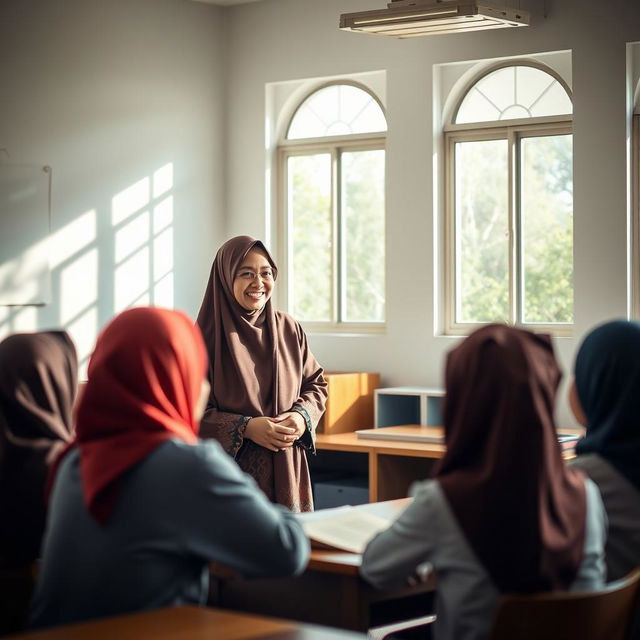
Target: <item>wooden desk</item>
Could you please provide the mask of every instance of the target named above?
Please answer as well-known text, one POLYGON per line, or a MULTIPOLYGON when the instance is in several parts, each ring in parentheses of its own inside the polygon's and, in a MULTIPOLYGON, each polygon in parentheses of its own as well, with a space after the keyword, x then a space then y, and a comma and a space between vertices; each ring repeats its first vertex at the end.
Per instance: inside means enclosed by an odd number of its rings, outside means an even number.
MULTIPOLYGON (((318 433, 316 441, 316 450, 366 454, 368 458, 369 502, 392 500, 405 497, 412 482, 429 477, 434 461, 442 458, 446 448, 444 444, 387 440, 377 440, 360 438, 355 432, 328 435, 318 433)), ((558 429, 559 434, 575 434, 582 435, 585 431, 578 429, 558 429)), ((402 430, 415 429, 417 434, 425 428, 418 425, 401 425, 402 430)), ((572 457, 572 453, 565 453, 566 458, 572 457)), ((391 430, 396 427, 384 427, 391 430)))
MULTIPOLYGON (((313 549, 308 567, 302 576, 294 578, 259 579, 221 578, 217 580, 217 588, 212 590, 212 605, 237 610, 292 619, 360 631, 365 631, 373 626, 429 613, 432 606, 435 579, 420 585, 392 592, 376 590, 358 575, 362 557, 358 554, 313 549)), ((361 505, 356 508, 391 517, 401 512, 411 500, 405 499, 374 504, 361 505)))
POLYGON ((26 633, 12 637, 23 640, 208 640, 214 639, 219 640, 360 640, 366 637, 362 634, 327 628, 290 621, 231 612, 205 607, 181 606, 120 616, 26 633))
MULTIPOLYGON (((409 487, 413 481, 428 477, 434 460, 440 459, 446 450, 444 444, 376 440, 359 438, 355 432, 328 435, 318 433, 315 447, 320 451, 352 452, 366 454, 368 458, 369 502, 375 502, 403 498, 407 495, 409 487)), ((407 425, 418 430, 422 428, 418 425, 407 425)))

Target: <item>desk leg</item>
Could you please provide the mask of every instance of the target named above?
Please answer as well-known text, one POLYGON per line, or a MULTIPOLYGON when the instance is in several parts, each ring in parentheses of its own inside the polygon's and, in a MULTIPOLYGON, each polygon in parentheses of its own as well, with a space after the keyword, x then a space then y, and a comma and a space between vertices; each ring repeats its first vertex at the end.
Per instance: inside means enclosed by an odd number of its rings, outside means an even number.
POLYGON ((342 577, 341 593, 342 591, 340 620, 342 628, 358 631, 365 631, 370 627, 369 603, 367 599, 363 597, 359 580, 355 580, 350 577, 342 577))
POLYGON ((369 502, 376 502, 379 500, 378 473, 378 455, 373 451, 368 452, 368 462, 369 466, 368 470, 369 484, 369 502))
POLYGON ((377 482, 376 501, 383 501, 406 497, 410 486, 414 481, 429 478, 434 461, 426 458, 412 457, 381 454, 376 454, 376 474, 377 482))

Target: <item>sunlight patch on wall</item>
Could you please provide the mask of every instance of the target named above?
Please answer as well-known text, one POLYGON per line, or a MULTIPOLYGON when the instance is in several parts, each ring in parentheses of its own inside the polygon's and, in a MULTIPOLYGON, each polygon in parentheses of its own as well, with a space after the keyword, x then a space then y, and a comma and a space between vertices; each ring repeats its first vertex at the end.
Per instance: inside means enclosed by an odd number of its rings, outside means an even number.
POLYGON ((89 357, 93 351, 96 337, 98 330, 98 315, 96 306, 92 306, 65 327, 73 339, 77 350, 79 366, 79 379, 82 380, 86 379, 86 374, 89 357))
POLYGON ((114 228, 114 314, 132 306, 149 305, 173 307, 173 276, 174 260, 173 239, 173 167, 173 163, 168 163, 154 171, 150 177, 138 181, 115 196, 112 201, 111 221, 114 228))
POLYGON ((4 290, 0 293, 0 303, 5 304, 17 304, 41 303, 50 299, 49 282, 49 276, 46 257, 43 257, 43 242, 23 251, 20 255, 12 259, 4 261, 0 266, 0 281, 4 290))
POLYGON ((79 256, 60 272, 60 320, 62 325, 66 326, 78 318, 83 312, 96 303, 98 288, 98 250, 94 248, 79 256))
POLYGON ((37 313, 38 307, 32 306, 0 306, 0 341, 14 333, 21 332, 32 332, 38 330, 38 320, 37 313))
POLYGON ((85 212, 52 234, 49 239, 49 254, 53 278, 54 300, 58 301, 60 326, 68 331, 76 346, 80 369, 79 374, 82 379, 86 377, 86 368, 95 340, 98 329, 98 316, 97 312, 98 288, 99 253, 97 246, 97 213, 94 208, 85 212))
POLYGON ((114 313, 118 313, 132 306, 147 305, 151 302, 148 298, 150 269, 149 268, 149 259, 150 253, 149 248, 145 246, 126 260, 115 269, 114 280, 114 313))
POLYGON ((153 197, 157 198, 173 188, 173 163, 168 163, 154 172, 153 177, 153 197))
POLYGON ((95 241, 97 237, 96 226, 96 211, 93 209, 82 214, 63 227, 51 234, 48 242, 49 246, 50 267, 54 269, 58 267, 75 256, 85 247, 95 241))
POLYGON ((4 339, 12 333, 19 330, 15 328, 15 322, 17 314, 25 307, 7 306, 0 306, 0 340, 4 339))
POLYGON ((112 225, 116 226, 149 204, 150 194, 150 181, 148 177, 145 177, 114 196, 112 200, 112 225))
POLYGON ((153 239, 153 274, 154 282, 158 281, 173 269, 173 228, 167 228, 153 239))
POLYGON ((116 266, 133 253, 149 241, 149 212, 145 211, 131 221, 115 232, 115 255, 114 255, 116 266))
POLYGON ((174 286, 173 277, 173 273, 168 273, 165 277, 158 281, 154 286, 154 292, 153 292, 155 303, 157 306, 169 308, 173 307, 174 286))
POLYGON ((153 214, 153 232, 157 233, 173 223, 173 196, 169 196, 154 207, 153 214))

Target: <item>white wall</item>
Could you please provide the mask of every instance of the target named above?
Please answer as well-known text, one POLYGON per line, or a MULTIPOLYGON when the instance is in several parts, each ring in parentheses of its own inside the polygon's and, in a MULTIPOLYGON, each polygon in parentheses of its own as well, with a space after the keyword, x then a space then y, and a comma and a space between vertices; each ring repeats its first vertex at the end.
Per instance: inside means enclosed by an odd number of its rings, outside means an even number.
MULTIPOLYGON (((384 385, 441 385, 443 355, 457 340, 437 335, 434 308, 439 280, 434 265, 434 157, 439 151, 434 145, 434 101, 432 93, 434 66, 445 63, 570 50, 574 107, 575 337, 555 340, 565 371, 569 373, 575 350, 585 332, 597 322, 627 314, 628 207, 627 198, 626 43, 640 40, 640 6, 637 2, 586 0, 529 0, 533 25, 527 28, 399 40, 342 32, 337 29, 339 13, 385 7, 385 0, 265 0, 230 10, 229 76, 228 105, 229 167, 227 190, 228 234, 251 233, 265 238, 268 230, 265 215, 265 87, 268 83, 382 70, 386 71, 386 105, 389 129, 387 151, 387 334, 379 336, 309 336, 313 350, 326 368, 376 370, 382 372, 384 385)), ((563 425, 570 421, 564 400, 559 411, 563 425)))
MULTIPOLYGON (((385 385, 440 385, 444 354, 457 340, 437 335, 434 313, 439 278, 434 266, 434 121, 434 68, 442 64, 570 50, 574 106, 575 270, 576 336, 555 341, 567 372, 580 337, 595 323, 627 312, 627 59, 626 42, 640 41, 640 4, 626 0, 546 0, 548 16, 542 17, 543 0, 520 0, 533 11, 533 27, 401 41, 338 31, 339 13, 383 7, 386 0, 268 0, 227 9, 184 0, 5 0, 0 8, 0 148, 8 148, 11 163, 46 163, 53 167, 52 229, 53 303, 44 307, 0 308, 0 337, 13 330, 68 326, 85 358, 90 353, 97 330, 131 297, 159 302, 168 299, 191 314, 196 314, 214 252, 225 238, 240 232, 267 237, 266 191, 265 102, 267 84, 353 73, 384 72, 389 130, 387 162, 387 333, 364 337, 309 336, 313 349, 326 368, 380 370, 385 385), (144 270, 153 271, 154 241, 143 234, 157 206, 173 215, 163 237, 168 243, 154 252, 162 269, 171 272, 174 286, 155 291, 151 272, 144 291, 128 290, 144 270)), ((637 79, 637 48, 629 58, 637 79)))
MULTIPOLYGON (((13 331, 65 326, 71 330, 83 359, 90 353, 98 329, 133 298, 174 305, 193 315, 198 310, 213 253, 224 237, 224 116, 226 24, 224 9, 182 0, 3 0, 0 11, 0 146, 7 149, 12 163, 49 164, 53 169, 52 210, 52 304, 42 307, 0 308, 0 336, 13 331), (148 229, 156 210, 166 225, 155 248, 148 229), (157 274, 165 275, 156 290, 153 259, 157 274), (113 215, 124 219, 114 226, 113 215)), ((0 162, 7 162, 6 154, 0 154, 0 162)))

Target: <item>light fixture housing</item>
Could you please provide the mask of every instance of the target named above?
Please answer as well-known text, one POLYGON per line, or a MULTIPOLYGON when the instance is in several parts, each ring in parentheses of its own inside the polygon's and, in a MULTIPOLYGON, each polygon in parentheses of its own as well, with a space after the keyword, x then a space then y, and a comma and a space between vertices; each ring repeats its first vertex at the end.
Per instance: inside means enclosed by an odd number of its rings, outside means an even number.
POLYGON ((392 0, 385 9, 343 14, 340 17, 340 29, 401 38, 407 38, 427 35, 482 31, 488 29, 529 26, 529 12, 482 0, 392 0))

